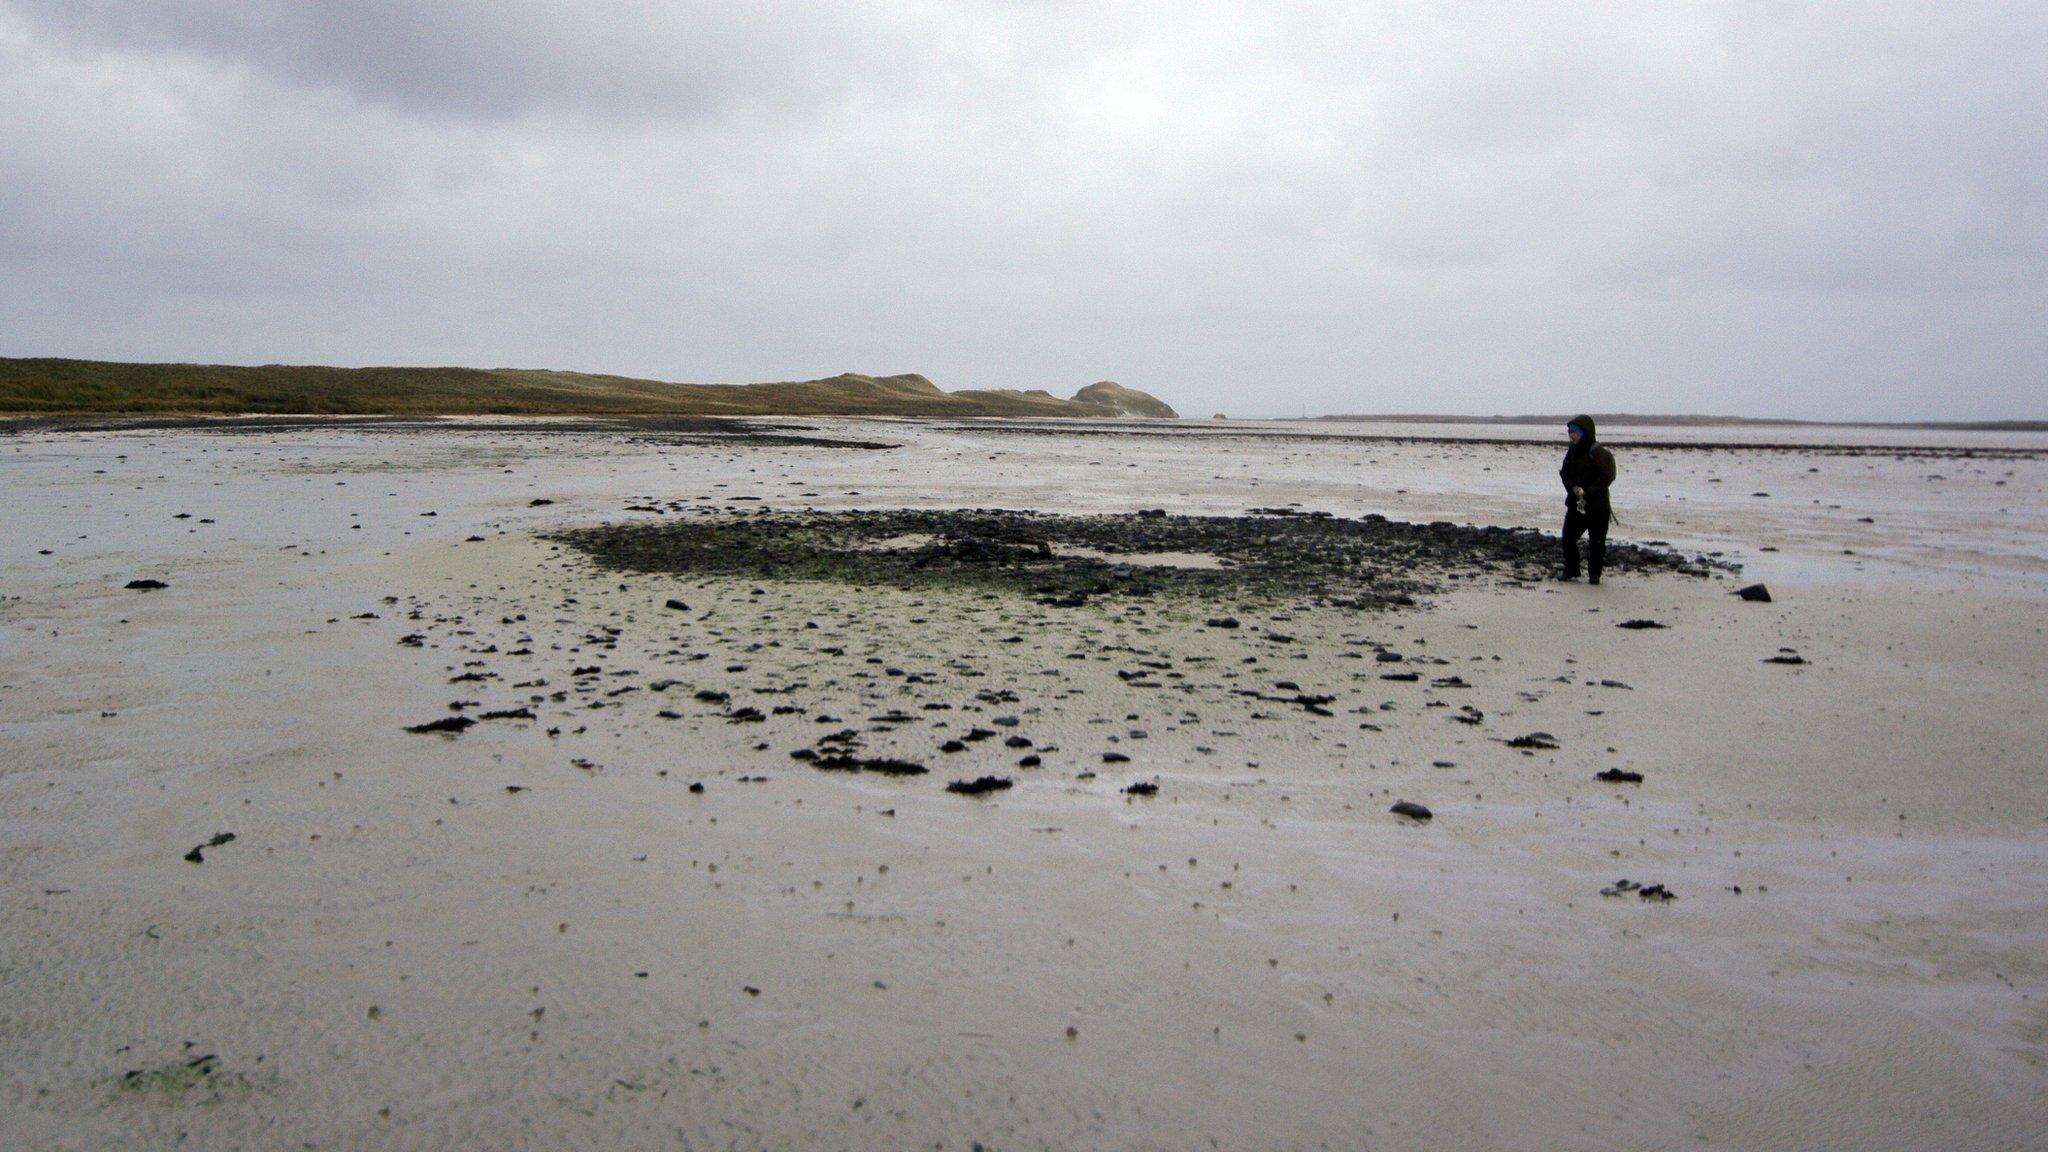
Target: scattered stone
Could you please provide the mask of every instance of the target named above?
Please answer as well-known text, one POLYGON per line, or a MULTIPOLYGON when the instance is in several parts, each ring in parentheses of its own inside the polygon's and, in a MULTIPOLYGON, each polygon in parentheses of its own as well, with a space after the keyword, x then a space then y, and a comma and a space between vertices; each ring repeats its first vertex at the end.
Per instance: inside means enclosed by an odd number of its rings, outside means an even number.
POLYGON ((1505 742, 1509 747, 1537 750, 1556 750, 1559 746, 1556 737, 1545 731, 1537 731, 1510 739, 1505 742))
POLYGON ((1239 621, 1234 616, 1226 616, 1222 617, 1213 617, 1205 620, 1205 626, 1213 628, 1226 629, 1236 629, 1241 626, 1239 621))
POLYGON ((1664 629, 1669 626, 1652 619, 1639 618, 1621 621, 1617 624, 1618 628, 1634 630, 1655 629, 1664 629))
POLYGON ((1611 768, 1596 774, 1596 779, 1610 783, 1641 783, 1644 778, 1640 772, 1611 768))
POLYGON ((465 716, 452 716, 408 727, 404 730, 413 733, 458 733, 477 723, 475 719, 465 716))
POLYGON ((681 599, 671 598, 665 601, 665 608, 677 611, 691 611, 690 606, 681 599))
POLYGON ((1400 800, 1394 803, 1389 809, 1391 813, 1413 819, 1417 821, 1429 821, 1434 817, 1430 809, 1421 804, 1404 800, 1400 800))
POLYGON ((1152 796, 1157 794, 1159 788, 1157 782, 1141 781, 1130 785, 1123 790, 1127 794, 1138 796, 1152 796))
POLYGON ((946 791, 964 795, 980 795, 1012 788, 1014 782, 1007 778, 992 776, 983 776, 971 781, 957 780, 948 783, 946 791))
POLYGON ((480 714, 479 719, 484 720, 498 720, 517 719, 532 720, 536 718, 535 714, 528 707, 517 707, 519 708, 488 711, 480 714))
POLYGON ((148 591, 159 590, 167 588, 168 584, 162 581, 151 578, 142 578, 129 581, 125 586, 126 589, 133 590, 148 591))
POLYGON ((939 751, 948 754, 961 752, 966 750, 966 744, 958 739, 949 739, 940 745, 939 751))
POLYGON ((1739 588, 1734 594, 1745 601, 1768 603, 1772 601, 1772 596, 1765 584, 1758 583, 1739 588))
POLYGON ((1763 659, 1764 663, 1783 665, 1802 665, 1808 663, 1803 657, 1795 652, 1783 652, 1763 659))
POLYGON ((833 753, 821 756, 811 762, 813 767, 827 771, 871 772, 883 775, 906 776, 927 774, 928 770, 924 765, 892 758, 863 758, 844 753, 833 753))
POLYGON ((1130 757, 1126 754, 1114 751, 1107 751, 1102 754, 1102 759, 1104 763, 1125 763, 1130 761, 1130 757))
POLYGON ((229 832, 223 832, 215 835, 205 842, 192 848, 183 858, 187 861, 196 864, 204 862, 203 849, 219 847, 236 839, 236 834, 229 832))
POLYGON ((555 502, 548 498, 535 498, 529 502, 529 507, 539 507, 551 505, 555 502))
POLYGON ((1384 681, 1403 682, 1415 682, 1420 680, 1420 673, 1411 672, 1402 672, 1381 674, 1379 678, 1384 681))

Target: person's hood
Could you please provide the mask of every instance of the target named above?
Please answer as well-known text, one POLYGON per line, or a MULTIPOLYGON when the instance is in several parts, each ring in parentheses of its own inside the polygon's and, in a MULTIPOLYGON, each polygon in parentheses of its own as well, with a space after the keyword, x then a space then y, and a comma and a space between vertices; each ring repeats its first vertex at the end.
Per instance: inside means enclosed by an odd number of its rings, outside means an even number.
POLYGON ((1589 446, 1595 442, 1597 438, 1595 422, 1590 416, 1582 414, 1572 417, 1568 424, 1579 426, 1583 432, 1582 445, 1589 446))

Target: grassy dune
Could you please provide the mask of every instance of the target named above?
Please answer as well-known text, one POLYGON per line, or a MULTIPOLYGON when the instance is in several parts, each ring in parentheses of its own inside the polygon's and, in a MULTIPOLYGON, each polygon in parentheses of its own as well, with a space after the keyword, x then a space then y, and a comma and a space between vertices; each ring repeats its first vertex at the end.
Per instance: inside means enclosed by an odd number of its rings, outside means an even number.
POLYGON ((0 358, 0 414, 80 413, 418 415, 838 415, 1103 417, 1142 415, 1172 418, 1172 409, 1148 395, 1107 382, 1088 386, 1069 401, 1042 391, 970 390, 947 393, 917 374, 878 377, 849 373, 821 380, 743 385, 698 385, 551 370, 432 367, 345 368, 279 365, 251 366, 125 363, 44 358, 0 358))

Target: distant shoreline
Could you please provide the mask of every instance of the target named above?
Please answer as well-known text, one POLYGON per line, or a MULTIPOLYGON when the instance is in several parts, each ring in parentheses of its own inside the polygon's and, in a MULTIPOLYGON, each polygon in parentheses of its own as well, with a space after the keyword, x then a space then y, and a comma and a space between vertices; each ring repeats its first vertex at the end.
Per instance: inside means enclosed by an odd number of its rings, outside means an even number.
MULTIPOLYGON (((1932 421, 1831 421, 1703 415, 1651 415, 1620 413, 1605 414, 1589 413, 1598 424, 1613 426, 1714 427, 1761 426, 1867 428, 1910 430, 1953 431, 2048 432, 2048 420, 1932 421)), ((1495 416, 1470 416, 1431 414, 1394 414, 1378 415, 1344 414, 1279 419, 1291 423, 1416 423, 1494 426, 1521 426, 1560 424, 1570 419, 1572 414, 1495 416)))

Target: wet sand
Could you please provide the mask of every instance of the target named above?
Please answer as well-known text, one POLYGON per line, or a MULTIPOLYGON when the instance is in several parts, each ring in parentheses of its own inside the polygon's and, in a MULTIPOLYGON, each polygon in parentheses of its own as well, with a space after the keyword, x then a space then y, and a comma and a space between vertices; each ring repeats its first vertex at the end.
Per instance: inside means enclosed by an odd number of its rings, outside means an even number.
POLYGON ((1704 577, 1623 571, 1598 589, 1485 572, 1437 577, 1415 607, 1342 607, 1314 594, 1102 596, 1056 608, 1013 590, 616 571, 556 539, 564 529, 813 510, 997 508, 1236 517, 1255 507, 1554 530, 1554 446, 1335 438, 1048 435, 882 421, 806 421, 805 437, 899 444, 891 449, 509 430, 27 433, 0 441, 10 514, 0 615, 0 1145, 38 1147, 1660 1148, 2029 1148, 2048 1124, 2048 722, 2036 708, 2048 662, 2048 462, 2038 457, 1640 448, 1619 437, 1621 538, 1742 567, 1704 577), (839 749, 926 766, 924 776, 822 770, 790 753, 839 749), (945 789, 987 775, 1013 786, 977 797, 945 789), (478 721, 450 735, 406 730, 451 716, 478 721), (1390 813, 1397 799, 1428 806, 1427 823, 1390 813), (1771 604, 1730 594, 1761 579, 1771 604))

